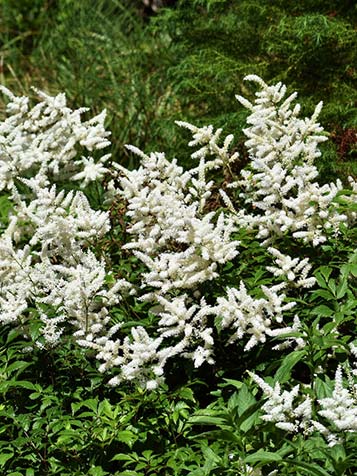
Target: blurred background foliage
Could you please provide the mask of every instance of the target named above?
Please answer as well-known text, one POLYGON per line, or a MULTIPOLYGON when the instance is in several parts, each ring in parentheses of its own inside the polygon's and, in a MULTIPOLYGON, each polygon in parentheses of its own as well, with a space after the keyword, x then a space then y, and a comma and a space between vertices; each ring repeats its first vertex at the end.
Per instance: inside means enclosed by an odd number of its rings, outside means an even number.
POLYGON ((130 166, 123 144, 132 143, 146 150, 165 150, 168 157, 184 155, 186 137, 178 132, 173 120, 188 120, 198 124, 212 124, 236 135, 238 148, 244 154, 242 128, 247 113, 235 102, 234 94, 252 95, 243 81, 245 74, 258 74, 268 82, 284 81, 291 90, 298 90, 304 114, 310 114, 315 104, 322 100, 325 104, 320 120, 333 139, 324 146, 324 155, 320 165, 325 181, 335 176, 356 175, 357 38, 356 34, 357 4, 349 0, 172 0, 80 0, 3 0, 0 4, 0 81, 18 94, 29 94, 31 84, 53 94, 65 90, 72 107, 87 106, 96 112, 108 108, 108 126, 112 131, 115 159, 130 166))

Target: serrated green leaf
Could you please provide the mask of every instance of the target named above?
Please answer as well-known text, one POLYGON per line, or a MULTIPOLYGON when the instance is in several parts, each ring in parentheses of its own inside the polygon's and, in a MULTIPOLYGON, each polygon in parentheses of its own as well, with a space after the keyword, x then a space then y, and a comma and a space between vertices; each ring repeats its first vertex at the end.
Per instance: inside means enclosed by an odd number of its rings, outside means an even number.
POLYGON ((340 299, 345 296, 346 293, 348 289, 348 284, 346 279, 343 279, 341 283, 337 286, 336 293, 337 300, 338 299, 340 299))
POLYGON ((350 271, 353 276, 356 277, 357 277, 357 264, 349 264, 350 271))
POLYGON ((212 449, 207 446, 203 446, 202 448, 202 452, 205 457, 206 461, 209 461, 213 463, 220 463, 221 459, 221 457, 215 453, 212 449))
POLYGON ((321 266, 318 271, 322 274, 326 282, 327 282, 330 276, 332 271, 334 269, 328 266, 321 266))
POLYGON ((112 461, 129 461, 134 462, 137 460, 134 458, 130 455, 125 454, 121 453, 117 453, 111 460, 112 461))
POLYGON ((317 377, 315 380, 315 390, 317 398, 320 399, 326 398, 331 396, 332 390, 328 384, 321 379, 322 378, 317 377))
POLYGON ((293 367, 300 361, 301 361, 306 354, 306 351, 304 349, 292 352, 286 356, 284 358, 281 364, 274 377, 274 382, 278 382, 283 383, 287 382, 290 378, 293 367))
POLYGON ((14 362, 8 366, 7 365, 6 372, 10 374, 15 371, 18 370, 23 370, 33 364, 30 362, 28 362, 19 360, 15 362, 14 362))
POLYGON ((325 317, 330 317, 334 312, 331 308, 325 305, 318 305, 320 306, 316 306, 312 311, 313 314, 318 315, 325 317))
POLYGON ((123 430, 118 433, 117 436, 118 441, 119 441, 126 444, 131 448, 136 441, 137 441, 138 437, 136 434, 129 430, 123 430))
POLYGON ((237 398, 236 402, 238 406, 238 416, 242 416, 245 411, 252 405, 256 403, 256 401, 254 397, 250 391, 249 390, 247 385, 243 384, 240 390, 238 391, 237 398))
POLYGON ((193 392, 191 388, 185 387, 187 388, 182 388, 179 393, 180 398, 181 398, 184 400, 188 400, 194 402, 195 400, 193 392))
POLYGON ((246 432, 250 430, 256 421, 257 417, 258 414, 261 407, 261 403, 259 402, 255 402, 255 403, 249 406, 239 418, 236 423, 236 424, 240 429, 241 431, 246 432))
POLYGON ((330 292, 330 291, 322 289, 318 289, 312 293, 312 298, 321 297, 329 301, 335 301, 335 295, 330 292))

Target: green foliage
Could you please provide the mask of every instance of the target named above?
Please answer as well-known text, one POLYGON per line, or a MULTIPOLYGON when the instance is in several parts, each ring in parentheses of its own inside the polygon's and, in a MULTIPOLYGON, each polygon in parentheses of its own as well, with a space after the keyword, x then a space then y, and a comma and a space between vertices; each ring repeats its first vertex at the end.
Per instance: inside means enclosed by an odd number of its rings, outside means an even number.
POLYGON ((28 349, 29 343, 4 327, 1 333, 0 378, 0 418, 1 422, 0 441, 0 464, 2 474, 43 475, 83 476, 89 474, 95 476, 110 474, 120 475, 126 464, 122 461, 136 461, 136 470, 141 469, 143 474, 174 474, 173 469, 181 459, 183 465, 193 455, 188 445, 187 428, 188 415, 197 407, 191 387, 183 387, 175 391, 162 388, 158 393, 147 393, 140 389, 128 388, 115 391, 107 387, 95 368, 95 363, 83 358, 83 354, 69 342, 62 348, 44 352, 28 349))
MULTIPOLYGON (((165 150, 170 158, 185 145, 173 124, 173 119, 185 119, 240 131, 247 114, 237 106, 234 95, 248 92, 242 80, 246 74, 256 73, 269 82, 281 80, 299 93, 299 100, 308 114, 321 99, 326 103, 320 119, 333 140, 325 146, 324 160, 320 165, 326 180, 338 173, 344 176, 355 175, 356 129, 356 40, 355 29, 357 14, 355 6, 349 1, 290 1, 246 0, 235 2, 224 0, 179 1, 171 8, 162 8, 154 18, 143 17, 142 3, 119 0, 73 1, 56 2, 40 0, 28 3, 12 0, 1 3, 0 40, 3 44, 2 81, 16 92, 28 91, 31 84, 51 92, 66 91, 72 104, 83 104, 98 112, 98 108, 107 107, 110 127, 116 140, 114 152, 117 161, 128 163, 130 159, 123 148, 124 143, 133 143, 147 150, 165 150)), ((244 155, 241 135, 237 145, 244 155)))

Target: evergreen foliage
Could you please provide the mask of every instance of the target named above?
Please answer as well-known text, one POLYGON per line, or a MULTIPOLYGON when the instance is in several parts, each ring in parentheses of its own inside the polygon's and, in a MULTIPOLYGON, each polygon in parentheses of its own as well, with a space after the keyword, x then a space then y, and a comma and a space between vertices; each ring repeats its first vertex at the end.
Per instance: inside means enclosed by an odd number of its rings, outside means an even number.
MULTIPOLYGON (((272 0, 213 1, 205 0, 193 2, 182 0, 176 9, 167 10, 156 21, 157 30, 166 29, 172 40, 175 62, 169 73, 172 82, 178 87, 183 111, 187 114, 194 114, 196 122, 198 117, 208 117, 209 122, 218 126, 226 125, 231 130, 236 127, 241 129, 245 116, 236 112, 236 106, 232 99, 236 93, 246 94, 247 90, 241 79, 247 74, 255 73, 269 81, 282 81, 294 90, 299 90, 299 101, 310 113, 314 104, 323 99, 326 104, 320 120, 335 139, 335 149, 326 154, 325 172, 332 173, 334 167, 326 162, 332 157, 337 158, 339 149, 351 130, 356 131, 356 91, 357 37, 355 32, 357 17, 357 6, 348 1, 290 1, 272 0), (228 94, 224 95, 217 94, 223 90, 228 94)), ((350 143, 343 149, 344 160, 353 160, 352 153, 356 144, 350 143)), ((350 162, 350 172, 353 166, 350 162)))

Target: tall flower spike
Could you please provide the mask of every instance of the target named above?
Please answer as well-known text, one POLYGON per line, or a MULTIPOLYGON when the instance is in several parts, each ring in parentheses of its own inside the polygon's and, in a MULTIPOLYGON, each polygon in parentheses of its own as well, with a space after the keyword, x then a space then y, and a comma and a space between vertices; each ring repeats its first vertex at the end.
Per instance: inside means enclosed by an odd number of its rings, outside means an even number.
POLYGON ((256 374, 249 372, 249 374, 262 390, 267 401, 261 406, 264 413, 261 417, 264 421, 273 422, 279 428, 286 431, 295 433, 301 430, 306 433, 310 432, 311 428, 310 422, 312 413, 311 399, 307 396, 298 404, 293 402, 299 395, 300 386, 296 385, 290 392, 286 391, 282 391, 278 381, 273 388, 256 374))
MULTIPOLYGON (((251 160, 250 170, 242 170, 241 179, 231 185, 242 189, 241 197, 245 206, 252 211, 242 210, 237 213, 237 223, 248 228, 257 230, 257 237, 263 240, 263 244, 268 244, 277 236, 282 236, 287 233, 291 234, 294 238, 309 242, 316 246, 326 240, 329 233, 338 234, 340 225, 349 219, 346 215, 338 212, 338 206, 332 201, 342 189, 341 181, 320 186, 315 180, 319 173, 313 164, 315 159, 320 156, 319 144, 327 139, 317 119, 322 107, 322 103, 318 104, 311 118, 299 119, 300 106, 291 107, 296 96, 295 92, 285 99, 286 87, 280 83, 270 87, 255 75, 244 78, 258 84, 261 89, 257 92, 254 104, 239 96, 236 98, 251 112, 247 120, 248 126, 244 131, 247 138, 246 144, 251 160)), ((353 201, 357 201, 356 193, 353 201)))

